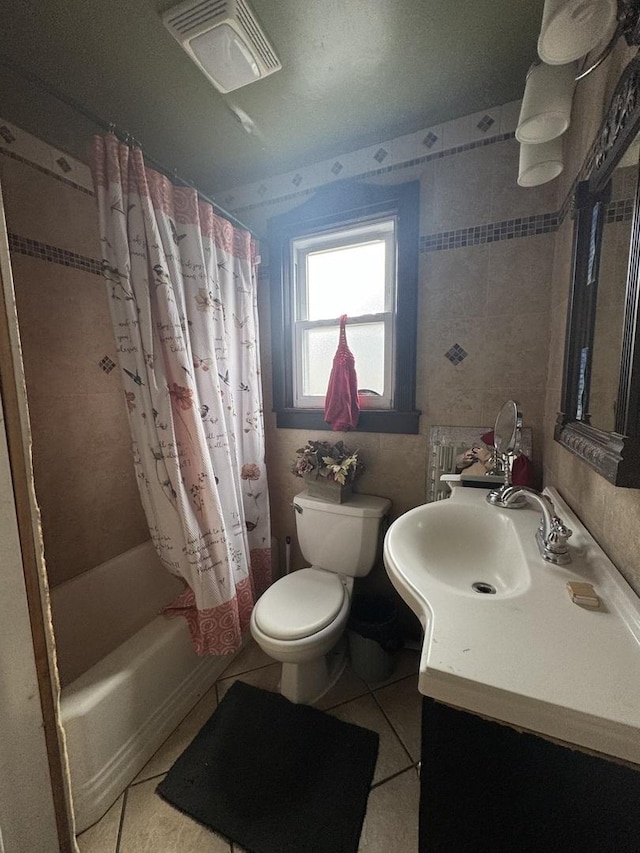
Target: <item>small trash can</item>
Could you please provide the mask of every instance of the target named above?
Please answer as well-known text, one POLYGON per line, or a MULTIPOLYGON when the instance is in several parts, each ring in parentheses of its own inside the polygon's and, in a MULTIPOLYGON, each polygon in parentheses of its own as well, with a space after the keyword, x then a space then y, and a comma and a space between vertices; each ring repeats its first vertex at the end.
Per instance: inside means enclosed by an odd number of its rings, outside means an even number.
POLYGON ((348 634, 351 663, 355 673, 368 682, 378 682, 389 678, 395 669, 396 653, 403 646, 398 624, 397 607, 391 600, 383 596, 369 595, 355 595, 348 623, 348 634))

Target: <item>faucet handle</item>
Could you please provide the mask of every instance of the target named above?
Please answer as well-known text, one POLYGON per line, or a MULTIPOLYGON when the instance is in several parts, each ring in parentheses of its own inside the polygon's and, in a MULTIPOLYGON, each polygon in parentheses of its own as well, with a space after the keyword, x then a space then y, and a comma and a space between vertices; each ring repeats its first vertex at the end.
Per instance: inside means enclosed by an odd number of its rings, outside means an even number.
POLYGON ((556 555, 568 555, 568 550, 567 540, 571 537, 573 531, 565 525, 561 519, 557 515, 553 515, 551 521, 551 526, 545 543, 547 550, 556 555))

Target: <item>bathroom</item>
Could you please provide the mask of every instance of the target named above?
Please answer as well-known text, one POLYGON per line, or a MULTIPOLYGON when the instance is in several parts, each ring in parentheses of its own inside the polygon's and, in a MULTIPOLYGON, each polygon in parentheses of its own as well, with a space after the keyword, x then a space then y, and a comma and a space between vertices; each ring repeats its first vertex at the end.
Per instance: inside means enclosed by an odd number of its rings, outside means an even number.
MULTIPOLYGON (((531 45, 517 72, 486 67, 509 94, 490 101, 481 87, 463 109, 420 122, 421 104, 416 103, 413 131, 384 122, 362 143, 347 135, 291 168, 271 166, 258 136, 250 139, 258 154, 250 182, 239 166, 231 179, 200 187, 256 233, 266 238, 269 220, 307 201, 310 191, 338 178, 362 178, 379 186, 420 181, 420 236, 415 407, 421 414, 417 433, 359 432, 351 438, 367 463, 357 491, 390 498, 394 519, 424 501, 431 426, 491 426, 504 400, 517 399, 533 437, 533 463, 538 485, 555 486, 639 595, 640 572, 634 536, 640 522, 640 490, 616 487, 553 439, 561 399, 566 321, 570 294, 574 221, 566 212, 573 186, 621 72, 637 52, 621 39, 606 62, 576 87, 571 124, 564 141, 564 171, 557 179, 532 189, 517 186, 518 144, 514 139, 526 69, 534 55, 543 2, 520 14, 531 45), (494 238, 474 238, 474 227, 494 225, 494 238), (457 364, 445 356, 457 343, 467 355, 457 364)), ((100 88, 99 67, 88 65, 92 42, 109 32, 105 9, 93 24, 98 4, 55 4, 36 12, 27 3, 6 13, 6 44, 1 68, 3 97, 0 109, 0 174, 32 432, 35 493, 42 517, 45 556, 54 609, 56 587, 149 541, 130 458, 123 389, 105 358, 116 361, 105 287, 99 275, 101 252, 87 153, 96 125, 46 89, 61 90, 103 119, 112 120, 89 95, 100 88), (81 67, 89 69, 74 89, 63 85, 81 67), (64 48, 75 37, 78 56, 67 55, 64 48)), ((324 439, 327 432, 277 427, 273 405, 268 261, 259 272, 258 307, 272 532, 282 564, 286 537, 295 535, 291 503, 301 484, 290 472, 294 452, 309 438, 324 439)), ((129 637, 157 611, 156 602, 146 601, 146 612, 135 611, 118 625, 100 626, 100 609, 75 614, 91 644, 78 649, 75 620, 67 620, 55 633, 59 656, 69 667, 62 680, 70 682, 86 663, 78 655, 98 660, 119 629, 129 637)), ((115 76, 112 85, 122 103, 120 123, 152 153, 165 122, 155 114, 144 127, 136 122, 137 101, 146 97, 168 111, 180 103, 176 83, 164 108, 160 93, 130 87, 127 78, 115 76)), ((13 656, 7 665, 20 671, 19 701, 3 707, 3 730, 18 740, 38 722, 29 699, 37 689, 35 661, 13 656)), ((123 31, 129 14, 127 49, 134 50, 135 33, 156 29, 158 14, 172 4, 122 3, 108 12, 123 31)), ((22 533, 20 548, 10 527, 2 533, 3 551, 16 554, 15 599, 5 595, 6 626, 20 617, 24 596, 21 566, 29 557, 22 533)), ((45 780, 29 805, 19 796, 28 823, 39 798, 47 814, 64 807, 59 789, 52 793, 45 780)), ((253 7, 276 45, 283 12, 264 0, 253 7)), ((180 64, 197 97, 215 97, 206 80, 182 55, 180 64)), ((18 654, 26 656, 39 621, 31 606, 31 630, 24 618, 8 637, 25 637, 18 654)), ((161 161, 191 178, 190 159, 166 144, 161 161)), ((323 38, 339 36, 340 23, 310 12, 308 21, 323 38)), ((390 594, 390 585, 380 564, 366 580, 371 590, 390 594)), ((13 346, 2 346, 2 378, 14 369, 15 330, 8 331, 13 346)), ((14 480, 15 500, 21 520, 34 496, 14 480)), ((232 148, 246 132, 231 115, 227 126, 232 148)), ((376 26, 396 32, 385 3, 376 26)), ((6 423, 19 405, 3 393, 6 423)), ((292 569, 305 565, 293 536, 292 569)), ((159 26, 163 50, 180 52, 159 26)), ((38 584, 36 574, 26 581, 32 603, 38 584)), ((417 628, 408 611, 402 612, 408 634, 417 628)), ((47 657, 42 634, 33 658, 47 657)), ((16 432, 8 434, 14 468, 16 432)), ((255 102, 237 100, 250 116, 255 102)), ((498 3, 488 18, 498 25, 498 3)), ((15 501, 6 497, 8 520, 15 501)), ((408 22, 417 13, 405 4, 408 22)), ((452 50, 458 35, 451 24, 452 50)), ((469 77, 480 72, 465 64, 469 77)))

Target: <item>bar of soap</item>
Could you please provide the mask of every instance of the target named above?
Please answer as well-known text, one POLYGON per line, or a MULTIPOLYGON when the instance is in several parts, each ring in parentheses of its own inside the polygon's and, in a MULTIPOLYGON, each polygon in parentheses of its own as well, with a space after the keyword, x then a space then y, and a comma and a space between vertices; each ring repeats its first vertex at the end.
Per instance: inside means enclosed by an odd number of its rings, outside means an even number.
POLYGON ((582 606, 597 609, 600 607, 600 600, 591 583, 570 581, 572 582, 567 582, 567 588, 573 602, 582 606))

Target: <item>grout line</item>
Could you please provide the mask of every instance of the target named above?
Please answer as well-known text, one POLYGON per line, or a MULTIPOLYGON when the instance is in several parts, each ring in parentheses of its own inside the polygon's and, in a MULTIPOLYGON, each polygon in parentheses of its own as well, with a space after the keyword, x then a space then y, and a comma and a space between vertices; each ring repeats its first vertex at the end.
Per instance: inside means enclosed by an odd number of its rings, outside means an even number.
MULTIPOLYGON (((414 770, 418 772, 419 761, 415 761, 386 713, 378 701, 376 691, 392 687, 405 679, 412 678, 413 674, 400 677, 394 680, 374 688, 363 679, 360 679, 366 688, 364 692, 322 710, 327 712, 369 695, 373 698, 376 705, 406 754, 410 763, 406 767, 371 785, 371 791, 397 778, 407 772, 414 770)), ((166 770, 130 784, 124 791, 115 849, 114 853, 121 853, 120 846, 122 841, 125 815, 130 790, 135 787, 166 776, 166 770)), ((266 664, 226 678, 236 678, 240 675, 258 671, 273 664, 266 664)), ((226 679, 218 677, 210 689, 215 689, 217 703, 220 703, 218 688, 218 682, 226 679)), ((229 853, 240 853, 240 848, 236 849, 234 842, 229 840, 229 853)), ((221 676, 225 673, 224 669, 221 676)), ((203 697, 198 701, 202 701, 203 697)))
POLYGON ((377 706, 391 728, 391 729, 407 755, 410 761, 414 766, 416 762, 405 743, 393 724, 390 718, 378 700, 378 698, 374 691, 372 694, 377 706))
POLYGON ((213 686, 215 690, 216 700, 216 711, 218 706, 219 707, 221 699, 220 698, 220 694, 218 688, 218 682, 217 679, 213 686))
MULTIPOLYGON (((140 780, 131 782, 127 787, 127 791, 131 788, 136 787, 140 785, 167 775, 168 771, 162 771, 140 780)), ((158 748, 161 749, 162 747, 158 748)))
POLYGON ((351 702, 356 701, 371 694, 368 689, 364 692, 356 695, 326 707, 320 708, 317 706, 311 706, 317 708, 317 709, 327 713, 350 703, 351 702))
POLYGON ((369 791, 372 791, 377 788, 391 781, 408 772, 415 770, 416 766, 415 761, 411 765, 393 774, 386 779, 372 785, 369 791))
POLYGON ((226 675, 227 670, 228 668, 224 670, 216 680, 216 684, 220 681, 225 680, 229 678, 235 678, 244 675, 259 671, 273 665, 273 663, 279 663, 275 660, 270 663, 268 663, 249 669, 244 670, 226 675))
POLYGON ((120 853, 120 846, 122 838, 125 814, 128 799, 129 787, 127 787, 123 794, 123 799, 118 830, 115 849, 114 853, 120 853))
POLYGON ((370 683, 366 682, 368 685, 371 691, 374 691, 383 689, 411 677, 418 677, 418 668, 414 672, 410 672, 402 675, 392 676, 385 680, 380 682, 370 683))

